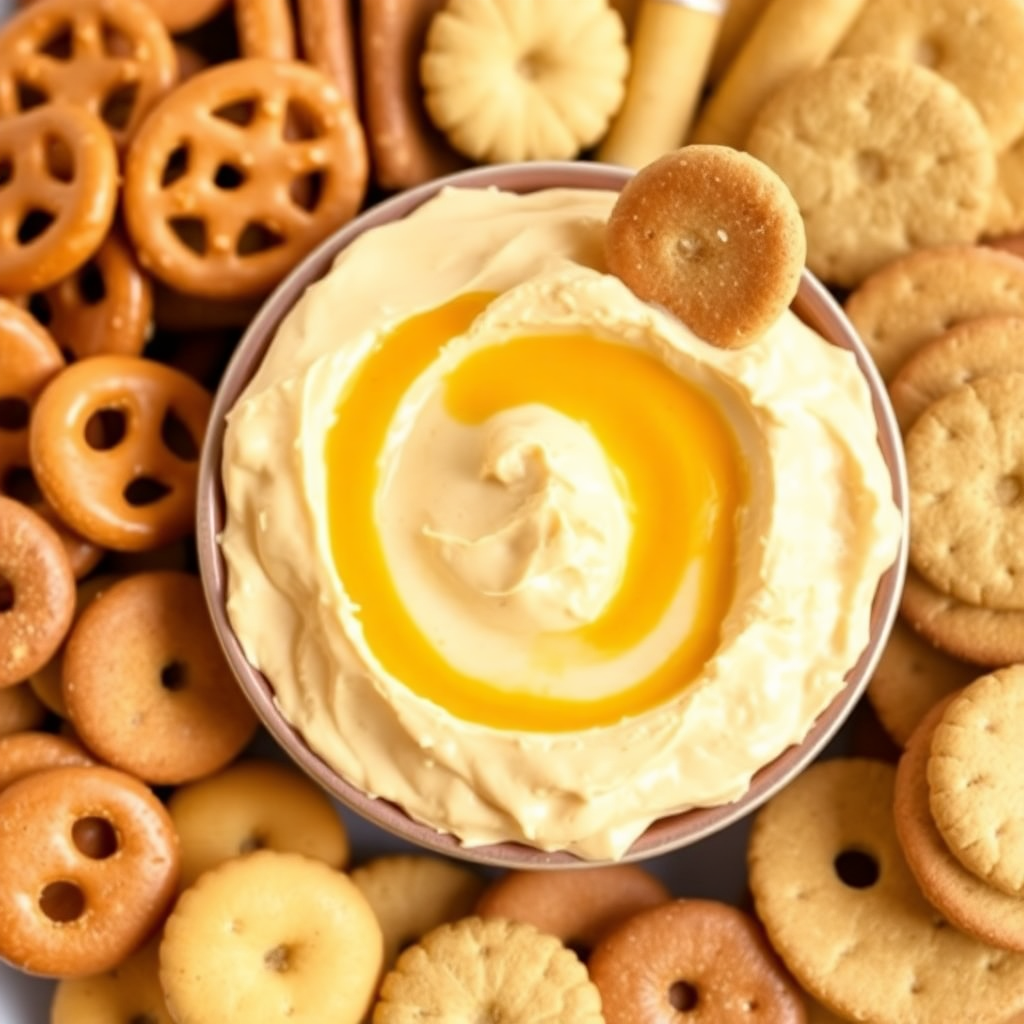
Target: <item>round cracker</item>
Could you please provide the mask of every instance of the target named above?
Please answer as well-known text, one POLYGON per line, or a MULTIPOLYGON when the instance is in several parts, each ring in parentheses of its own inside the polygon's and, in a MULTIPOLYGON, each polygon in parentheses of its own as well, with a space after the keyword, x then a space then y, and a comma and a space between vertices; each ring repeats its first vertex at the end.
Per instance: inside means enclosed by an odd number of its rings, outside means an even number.
POLYGON ((669 153, 638 171, 621 192, 609 218, 605 235, 606 266, 642 299, 665 306, 701 338, 721 347, 738 347, 756 341, 783 313, 797 293, 807 248, 799 208, 781 179, 767 166, 747 154, 722 146, 694 145, 669 153))
POLYGON ((983 228, 995 175, 995 157, 984 126, 972 104, 951 83, 923 67, 879 57, 835 59, 781 87, 760 109, 747 141, 749 151, 776 169, 796 197, 806 225, 809 269, 831 283, 851 288, 891 260, 919 247, 976 240, 983 228))
POLYGON ((1012 373, 997 377, 982 377, 935 401, 923 412, 905 438, 910 497, 910 559, 915 568, 936 588, 968 603, 998 610, 1024 610, 1024 471, 1021 454, 1024 449, 1024 421, 1019 414, 1024 405, 1024 373, 1012 373))
POLYGON ((904 746, 925 714, 938 702, 964 686, 978 675, 977 667, 954 658, 937 648, 913 629, 901 618, 897 618, 867 689, 868 698, 886 732, 900 747, 904 746))
POLYGON ((954 856, 970 871, 1003 892, 1016 897, 1024 896, 1024 807, 1021 782, 1024 775, 1024 668, 1019 665, 1001 669, 970 684, 947 707, 932 739, 927 769, 930 808, 937 827, 954 856))
POLYGON ((978 378, 1010 372, 1024 372, 1024 317, 986 317, 961 324, 928 342, 908 359, 889 384, 889 392, 896 418, 902 432, 906 433, 931 403, 978 378))
POLYGON ((880 55, 927 66, 948 80, 977 108, 997 150, 1014 142, 1024 131, 1024 6, 1017 0, 934 0, 869 0, 836 51, 841 56, 880 55))
POLYGON ((1024 953, 1024 900, 1003 893, 974 876, 953 856, 938 830, 930 811, 927 767, 933 734, 954 695, 950 695, 930 710, 915 731, 897 768, 894 798, 894 812, 897 835, 909 866, 926 898, 955 926, 983 942, 1024 953))
POLYGON ((1024 137, 998 155, 997 162, 997 176, 991 204, 986 222, 985 234, 993 236, 1010 235, 1024 230, 1024 137))
POLYGON ((881 1024, 965 1024, 969 1021, 1001 1021, 1024 1009, 1024 955, 996 950, 950 927, 921 895, 897 842, 892 814, 895 768, 862 758, 817 762, 769 802, 756 817, 748 848, 750 882, 757 910, 772 943, 801 984, 818 1000, 843 1017, 881 1024))
POLYGON ((920 250, 889 264, 864 281, 845 301, 844 310, 860 335, 885 381, 891 380, 905 361, 926 343, 963 322, 989 316, 1024 315, 1024 260, 1002 251, 980 246, 946 246, 920 250))

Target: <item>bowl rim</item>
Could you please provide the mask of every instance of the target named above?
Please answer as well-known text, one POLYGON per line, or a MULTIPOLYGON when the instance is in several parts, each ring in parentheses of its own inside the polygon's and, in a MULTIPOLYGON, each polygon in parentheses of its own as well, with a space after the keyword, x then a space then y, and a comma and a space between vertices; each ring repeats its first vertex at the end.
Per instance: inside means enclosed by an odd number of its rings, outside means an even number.
MULTIPOLYGON (((630 169, 605 164, 555 161, 478 167, 448 175, 400 193, 368 209, 328 237, 303 259, 266 299, 237 344, 216 391, 200 457, 196 507, 196 539, 200 576, 214 629, 231 670, 270 735, 295 763, 347 808, 386 831, 427 850, 463 860, 499 867, 536 868, 587 867, 609 862, 584 859, 567 851, 545 851, 514 841, 466 847, 456 837, 415 820, 395 803, 368 794, 348 781, 314 752, 276 706, 271 682, 247 661, 226 614, 226 566, 217 540, 224 521, 221 467, 226 416, 263 360, 280 324, 306 289, 328 271, 336 256, 366 230, 405 216, 446 187, 501 188, 523 193, 558 187, 620 190, 633 173, 630 169)), ((907 567, 908 482, 900 433, 882 378, 845 313, 820 281, 804 268, 794 310, 816 330, 831 320, 828 340, 852 351, 870 392, 876 421, 878 442, 891 476, 893 497, 904 523, 895 560, 880 579, 872 606, 869 644, 847 674, 845 684, 813 723, 805 736, 755 773, 745 794, 731 803, 688 810, 656 819, 615 863, 636 862, 689 846, 750 815, 817 757, 856 707, 880 658, 897 613, 907 567)))

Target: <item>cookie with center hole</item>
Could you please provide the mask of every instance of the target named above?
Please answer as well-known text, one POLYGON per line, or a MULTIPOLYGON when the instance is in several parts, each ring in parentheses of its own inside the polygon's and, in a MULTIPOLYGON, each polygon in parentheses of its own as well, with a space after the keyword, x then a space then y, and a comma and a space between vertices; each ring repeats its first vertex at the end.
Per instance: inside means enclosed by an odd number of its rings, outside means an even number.
POLYGON ((797 980, 816 999, 845 1018, 883 1024, 963 1024, 1002 1021, 1024 1011, 1024 956, 990 947, 953 928, 922 896, 900 849, 893 818, 894 767, 867 759, 835 759, 816 763, 764 806, 756 817, 748 845, 749 878, 756 909, 771 942, 797 980))
POLYGON ((931 740, 927 771, 930 807, 936 824, 948 847, 964 867, 999 890, 1017 898, 1024 898, 1024 815, 1020 814, 1024 769, 1024 666, 1017 665, 998 670, 971 683, 947 706, 931 740))
POLYGON ((927 772, 932 740, 945 711, 956 695, 950 695, 932 708, 916 729, 897 768, 894 811, 897 834, 909 866, 925 896, 954 926, 988 944, 1024 953, 1024 899, 1002 892, 968 871, 951 852, 936 825, 930 808, 927 772))
POLYGON ((1019 413, 1024 404, 1024 373, 1010 373, 996 377, 981 377, 932 403, 920 416, 905 438, 910 497, 910 560, 916 570, 937 589, 967 603, 1000 611, 1024 611, 1024 424, 1019 413))
POLYGON ((691 145, 669 153, 638 171, 622 190, 609 217, 604 239, 607 268, 643 300, 664 306, 705 341, 724 347, 740 347, 756 341, 782 314, 796 294, 806 253, 804 230, 796 203, 780 177, 761 161, 725 146, 691 145))

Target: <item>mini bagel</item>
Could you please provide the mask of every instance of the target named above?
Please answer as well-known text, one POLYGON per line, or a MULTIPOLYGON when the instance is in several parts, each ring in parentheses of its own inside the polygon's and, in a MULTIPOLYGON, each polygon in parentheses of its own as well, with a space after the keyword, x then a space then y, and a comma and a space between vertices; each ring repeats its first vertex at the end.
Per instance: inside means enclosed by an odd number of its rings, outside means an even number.
POLYGON ((0 689, 0 738, 5 737, 36 728, 46 719, 47 708, 38 698, 27 683, 23 683, 0 689))
POLYGON ((275 761, 256 759, 239 761, 215 775, 177 789, 168 800, 168 809, 180 838, 182 859, 181 886, 189 886, 203 873, 228 859, 260 849, 294 852, 317 859, 339 869, 348 864, 349 846, 345 825, 324 791, 299 771, 275 761))
POLYGON ((772 951, 753 919, 734 907, 713 901, 693 899, 669 902, 631 918, 600 942, 589 960, 590 975, 600 991, 606 1024, 670 1024, 681 1019, 681 1011, 696 1024, 804 1024, 806 1018, 801 994, 772 951))
POLYGON ((64 652, 63 693, 71 723, 88 749, 107 762, 154 784, 181 784, 210 774, 228 764, 251 739, 258 721, 231 674, 211 625, 198 578, 183 572, 165 571, 138 574, 117 582, 85 606, 70 635, 64 652))
POLYGON ((68 766, 87 766, 97 763, 80 744, 64 736, 40 731, 27 731, 0 738, 0 792, 19 780, 35 773, 53 768, 68 766))
POLYGON ((65 637, 74 612, 75 582, 66 552, 59 536, 38 514, 19 502, 0 496, 0 686, 9 686, 23 681, 51 658, 65 637))
POLYGON ((0 878, 0 957, 26 972, 55 977, 78 977, 110 970, 138 948, 162 917, 174 893, 178 868, 176 836, 164 807, 144 784, 121 772, 101 766, 56 768, 25 777, 0 793, 0 878))
POLYGON ((609 270, 624 281, 639 298, 664 306, 705 341, 724 347, 738 347, 754 342, 783 313, 796 294, 806 255, 806 242, 799 208, 783 181, 769 167, 749 155, 723 146, 691 145, 668 154, 641 169, 623 188, 608 220, 605 238, 605 256, 609 270))
POLYGON ((475 912, 484 917, 498 917, 531 924, 543 932, 556 936, 573 949, 590 952, 605 935, 633 915, 669 901, 671 897, 663 883, 644 869, 633 865, 616 865, 594 868, 584 872, 511 872, 491 885, 480 898, 475 912))

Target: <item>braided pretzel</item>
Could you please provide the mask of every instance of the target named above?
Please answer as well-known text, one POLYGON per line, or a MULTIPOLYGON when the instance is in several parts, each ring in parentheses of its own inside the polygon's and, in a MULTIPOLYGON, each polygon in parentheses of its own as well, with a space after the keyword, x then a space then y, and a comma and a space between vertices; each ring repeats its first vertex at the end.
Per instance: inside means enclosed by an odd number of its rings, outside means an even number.
POLYGON ((266 292, 319 241, 355 214, 365 191, 368 163, 362 130, 354 110, 321 72, 300 63, 251 59, 218 65, 185 82, 161 103, 138 132, 127 158, 124 190, 126 221, 142 264, 175 289, 212 298, 229 298, 266 292))
POLYGON ((210 394, 184 374, 149 360, 129 356, 103 355, 72 364, 54 378, 38 400, 30 423, 29 448, 33 472, 44 495, 63 520, 84 536, 108 548, 125 551, 142 551, 175 541, 190 532, 193 519, 199 453, 211 404, 210 394), (188 434, 188 442, 178 443, 170 431, 188 434))
POLYGON ((11 19, 0 33, 0 116, 18 113, 45 101, 63 100, 84 107, 106 123, 120 150, 124 147, 149 109, 177 80, 176 56, 169 35, 157 15, 141 0, 41 0, 11 19))
POLYGON ((85 110, 65 104, 49 104, 19 116, 0 120, 0 290, 14 294, 44 289, 72 272, 96 251, 109 229, 116 205, 118 176, 116 151, 103 123, 85 110))
POLYGON ((76 272, 45 291, 35 295, 29 305, 49 330, 60 347, 72 357, 79 359, 103 353, 140 354, 150 331, 153 305, 152 286, 140 269, 131 250, 115 230, 106 240, 97 252, 76 272))

